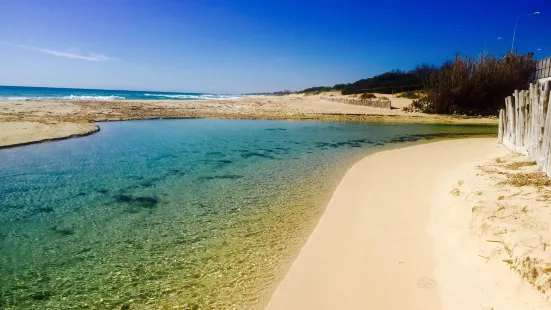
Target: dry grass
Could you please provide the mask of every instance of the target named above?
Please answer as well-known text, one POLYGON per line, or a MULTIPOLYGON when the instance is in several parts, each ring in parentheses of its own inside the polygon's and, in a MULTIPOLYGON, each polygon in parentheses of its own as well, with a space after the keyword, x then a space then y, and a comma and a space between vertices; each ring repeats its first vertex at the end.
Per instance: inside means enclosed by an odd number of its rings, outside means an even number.
POLYGON ((489 174, 506 174, 506 172, 496 169, 494 165, 494 167, 490 167, 478 166, 478 170, 479 169, 483 172, 489 174))
POLYGON ((459 196, 460 194, 460 190, 457 188, 455 188, 449 193, 454 196, 459 196))
POLYGON ((527 186, 539 187, 551 185, 551 182, 545 173, 541 172, 532 172, 528 173, 506 173, 507 179, 499 183, 518 187, 527 186))
POLYGON ((375 99, 377 98, 376 95, 375 95, 371 93, 364 93, 360 95, 360 99, 375 99))
MULTIPOLYGON (((477 210, 477 215, 484 215, 475 218, 477 222, 477 230, 483 233, 491 232, 494 237, 485 241, 499 245, 495 249, 501 260, 539 291, 546 294, 551 291, 551 262, 548 250, 551 243, 546 232, 549 221, 548 215, 544 208, 551 208, 551 181, 545 173, 539 172, 534 161, 528 160, 526 156, 518 154, 513 154, 496 159, 488 164, 477 166, 483 172, 481 182, 487 182, 495 187, 491 196, 486 196, 487 189, 481 194, 482 198, 493 198, 488 200, 478 201, 473 210, 477 210), (540 242, 535 242, 536 238, 540 242)), ((480 187, 471 185, 477 195, 480 187)))
POLYGON ((504 167, 510 170, 517 170, 522 167, 532 166, 536 165, 536 162, 534 161, 522 161, 520 162, 515 162, 504 165, 504 167))

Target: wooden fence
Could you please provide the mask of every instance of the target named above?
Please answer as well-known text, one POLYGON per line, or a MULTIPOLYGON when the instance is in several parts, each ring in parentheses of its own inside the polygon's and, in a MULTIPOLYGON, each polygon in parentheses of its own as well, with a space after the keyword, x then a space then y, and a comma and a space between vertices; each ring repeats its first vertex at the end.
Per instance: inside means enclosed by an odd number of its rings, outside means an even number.
POLYGON ((530 84, 529 90, 515 91, 513 95, 505 98, 505 109, 500 110, 499 117, 499 125, 498 141, 514 152, 525 154, 537 162, 538 168, 551 177, 551 113, 548 113, 551 107, 550 92, 550 81, 542 83, 530 84))
POLYGON ((354 105, 358 105, 370 107, 380 108, 387 109, 391 109, 391 101, 389 100, 384 100, 360 99, 356 99, 336 98, 326 97, 322 97, 319 99, 329 101, 342 103, 354 105))
POLYGON ((551 77, 551 57, 548 57, 548 58, 538 61, 536 65, 535 79, 542 79, 551 77))

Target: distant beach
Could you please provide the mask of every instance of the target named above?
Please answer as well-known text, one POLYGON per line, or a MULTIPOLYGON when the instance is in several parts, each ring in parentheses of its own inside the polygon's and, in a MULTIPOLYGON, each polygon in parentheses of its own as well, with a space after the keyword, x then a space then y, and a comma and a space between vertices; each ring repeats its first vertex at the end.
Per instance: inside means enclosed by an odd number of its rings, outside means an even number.
POLYGON ((143 91, 131 91, 94 90, 44 88, 4 87, 3 94, 0 86, 0 147, 4 147, 85 135, 101 130, 94 122, 147 119, 188 118, 254 119, 310 120, 329 121, 360 121, 390 123, 466 124, 495 126, 498 121, 494 118, 455 116, 405 112, 401 109, 411 103, 411 99, 397 98, 390 95, 378 95, 391 101, 392 109, 375 108, 329 101, 323 98, 354 98, 354 96, 341 96, 337 92, 314 95, 256 96, 236 97, 232 95, 218 95, 194 93, 158 93, 143 91), (181 96, 180 100, 174 100, 173 96, 181 96), (112 96, 126 98, 119 100, 112 96), (137 100, 131 98, 142 98, 137 100))

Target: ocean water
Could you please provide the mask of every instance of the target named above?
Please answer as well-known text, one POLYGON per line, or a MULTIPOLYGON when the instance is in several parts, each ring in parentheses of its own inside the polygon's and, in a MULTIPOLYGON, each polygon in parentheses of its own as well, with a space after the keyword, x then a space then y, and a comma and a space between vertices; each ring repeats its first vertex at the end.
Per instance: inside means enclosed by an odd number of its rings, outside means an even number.
POLYGON ((162 92, 146 91, 111 90, 91 89, 60 88, 38 87, 6 86, 0 86, 0 100, 12 100, 16 101, 25 100, 189 100, 212 99, 229 99, 236 98, 239 96, 224 94, 192 93, 162 92))
POLYGON ((468 135, 496 134, 496 127, 446 126, 411 124, 389 125, 357 123, 227 120, 194 119, 190 120, 156 120, 100 123, 101 132, 86 137, 0 150, 0 309, 257 309, 263 305, 315 225, 344 173, 356 161, 374 151, 420 141, 468 135))

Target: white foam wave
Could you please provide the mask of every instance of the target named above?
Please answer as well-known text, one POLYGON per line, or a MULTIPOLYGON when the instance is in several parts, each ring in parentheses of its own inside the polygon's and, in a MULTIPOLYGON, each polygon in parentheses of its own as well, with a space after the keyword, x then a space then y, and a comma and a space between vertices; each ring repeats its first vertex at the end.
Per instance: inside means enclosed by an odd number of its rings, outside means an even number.
POLYGON ((61 99, 68 100, 99 100, 103 101, 103 100, 107 101, 116 100, 125 100, 125 98, 126 97, 110 95, 112 96, 80 96, 71 95, 67 96, 61 97, 61 99))
POLYGON ((68 95, 70 96, 54 97, 56 96, 42 97, 27 97, 23 96, 19 97, 1 97, 0 95, 0 100, 16 101, 37 100, 41 101, 46 100, 57 100, 80 101, 90 100, 99 101, 106 101, 121 100, 125 100, 125 97, 119 96, 84 96, 68 95))
POLYGON ((203 94, 155 94, 145 93, 144 96, 153 97, 164 98, 173 99, 177 99, 184 100, 182 99, 192 100, 196 100, 217 99, 237 99, 240 97, 236 97, 231 95, 225 95, 203 94))

